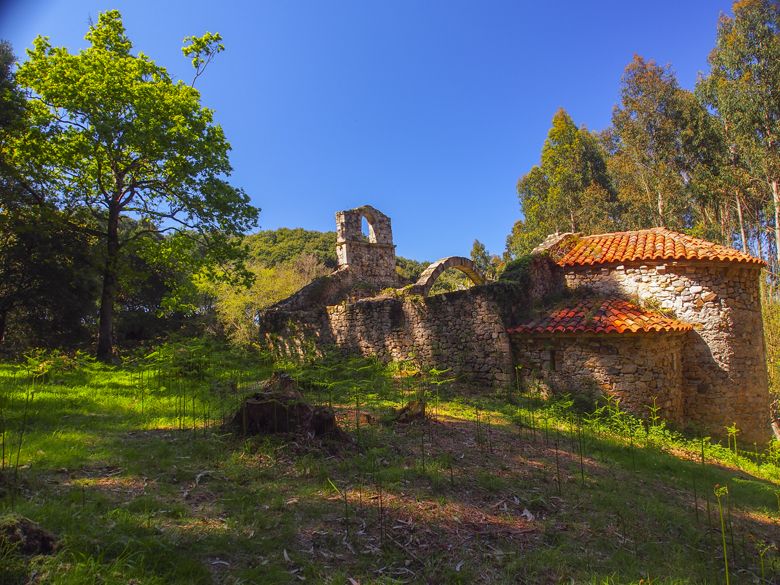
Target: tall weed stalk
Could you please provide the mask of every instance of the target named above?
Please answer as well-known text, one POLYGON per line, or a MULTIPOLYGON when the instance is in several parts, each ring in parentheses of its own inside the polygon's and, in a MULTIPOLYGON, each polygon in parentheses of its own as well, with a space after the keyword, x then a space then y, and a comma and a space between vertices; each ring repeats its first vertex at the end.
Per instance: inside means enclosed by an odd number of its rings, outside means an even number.
POLYGON ((726 525, 723 508, 722 499, 723 498, 728 496, 728 488, 725 486, 720 486, 716 485, 714 489, 714 494, 717 500, 720 522, 721 536, 725 574, 726 585, 730 585, 730 578, 726 539, 726 525))

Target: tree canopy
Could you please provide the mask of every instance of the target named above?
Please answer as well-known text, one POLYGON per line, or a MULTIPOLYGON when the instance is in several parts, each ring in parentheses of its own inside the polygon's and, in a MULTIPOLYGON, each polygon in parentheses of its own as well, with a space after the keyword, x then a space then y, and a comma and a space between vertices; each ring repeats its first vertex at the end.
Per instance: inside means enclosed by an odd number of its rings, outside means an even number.
MULTIPOLYGON (((85 35, 90 47, 72 55, 66 48, 52 46, 46 38, 38 37, 16 76, 21 87, 28 91, 29 132, 20 134, 10 150, 13 166, 26 180, 26 188, 43 201, 53 202, 72 224, 99 239, 104 247, 98 340, 98 357, 109 360, 113 349, 113 323, 120 259, 129 243, 143 237, 156 245, 149 249, 158 259, 191 265, 234 264, 242 259, 242 249, 235 237, 256 225, 258 210, 249 204, 249 196, 226 181, 232 171, 228 157, 230 147, 220 126, 213 121, 213 112, 200 104, 200 93, 191 85, 173 80, 166 70, 142 53, 134 54, 118 11, 103 12, 85 35), (134 219, 133 229, 120 229, 124 217, 134 219), (158 238, 151 237, 171 233, 176 237, 158 238), (86 209, 88 221, 80 217, 86 209)), ((222 49, 219 35, 209 33, 203 37, 190 37, 182 52, 193 59, 196 80, 213 56, 222 49)))
POLYGON ((556 113, 541 152, 540 163, 525 173, 517 184, 521 215, 507 238, 506 256, 513 258, 529 252, 550 233, 566 231, 588 233, 663 226, 742 248, 777 266, 780 246, 780 9, 778 0, 744 0, 734 3, 733 16, 721 15, 715 46, 709 57, 710 71, 698 81, 695 93, 680 87, 672 68, 635 54, 624 70, 618 104, 614 107, 611 125, 598 135, 577 127, 563 109, 556 113))
POLYGON ((541 162, 520 179, 516 187, 525 221, 516 225, 506 244, 511 254, 518 255, 529 251, 549 233, 560 231, 597 231, 612 228, 616 211, 616 198, 607 169, 605 152, 597 137, 584 128, 577 127, 567 112, 561 108, 556 113, 542 149, 541 162))
MULTIPOLYGON (((765 207, 770 199, 775 258, 780 247, 780 4, 775 0, 743 0, 734 4, 734 18, 722 15, 719 21, 715 47, 709 55, 710 73, 700 81, 697 91, 704 103, 715 109, 721 122, 724 137, 732 155, 732 168, 736 169, 735 200, 740 207, 743 201, 755 210, 760 223, 761 209, 765 207)), ((745 229, 740 218, 743 243, 745 239, 745 229)))

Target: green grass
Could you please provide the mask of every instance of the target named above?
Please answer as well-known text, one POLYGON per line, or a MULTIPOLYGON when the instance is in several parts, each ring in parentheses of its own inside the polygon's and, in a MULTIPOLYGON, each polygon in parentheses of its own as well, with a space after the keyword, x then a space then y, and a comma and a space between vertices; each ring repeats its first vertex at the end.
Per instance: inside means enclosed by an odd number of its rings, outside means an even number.
POLYGON ((780 573, 776 548, 763 553, 764 579, 759 552, 780 536, 780 472, 777 446, 758 454, 737 453, 706 440, 703 465, 700 440, 678 436, 661 424, 646 426, 609 404, 592 414, 576 412, 570 400, 549 401, 530 395, 489 395, 477 389, 435 383, 404 365, 383 366, 369 360, 327 358, 305 366, 270 363, 259 354, 232 350, 211 341, 170 344, 113 368, 82 357, 37 355, 25 364, 0 364, 0 398, 6 441, 6 467, 0 473, 0 511, 25 515, 59 536, 57 554, 26 559, 12 550, 0 549, 0 583, 24 583, 33 576, 37 583, 352 583, 644 583, 685 584, 725 582, 720 528, 714 486, 728 486, 727 546, 731 583, 773 583, 780 573), (219 429, 244 394, 255 391, 275 367, 289 371, 313 404, 332 404, 352 440, 338 443, 286 436, 239 438, 219 429), (425 393, 432 418, 408 426, 390 423, 392 410, 425 393), (355 425, 355 407, 373 413, 381 423, 355 425), (21 428, 25 428, 17 475, 14 466, 21 428))

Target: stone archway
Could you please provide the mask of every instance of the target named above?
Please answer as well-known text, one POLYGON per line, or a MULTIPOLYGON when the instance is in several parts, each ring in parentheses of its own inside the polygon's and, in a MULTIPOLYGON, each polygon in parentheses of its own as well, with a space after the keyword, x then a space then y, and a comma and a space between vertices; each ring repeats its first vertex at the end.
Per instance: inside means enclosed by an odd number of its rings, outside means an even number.
POLYGON ((453 268, 463 272, 474 284, 479 285, 483 284, 487 281, 473 262, 469 259, 464 257, 453 256, 438 260, 429 266, 421 275, 418 280, 413 286, 413 291, 417 294, 428 295, 433 285, 442 273, 448 269, 453 268))

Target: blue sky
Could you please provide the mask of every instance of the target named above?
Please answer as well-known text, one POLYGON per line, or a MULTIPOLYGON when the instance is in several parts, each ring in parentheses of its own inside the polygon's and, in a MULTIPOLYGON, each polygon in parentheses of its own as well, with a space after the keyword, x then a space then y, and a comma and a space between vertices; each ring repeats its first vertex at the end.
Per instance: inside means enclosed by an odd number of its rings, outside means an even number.
POLYGON ((105 9, 120 9, 133 44, 179 78, 191 80, 190 65, 180 52, 182 37, 220 31, 227 47, 199 82, 204 104, 214 110, 232 145, 233 183, 244 188, 261 211, 262 229, 285 226, 321 230, 334 230, 334 211, 369 203, 391 216, 398 255, 430 260, 449 255, 468 255, 475 237, 499 254, 513 223, 520 215, 515 189, 517 179, 536 163, 553 114, 563 106, 578 124, 597 130, 606 127, 619 96, 620 76, 634 53, 672 65, 682 86, 692 88, 714 43, 718 14, 730 11, 731 2, 697 0, 645 2, 533 2, 486 0, 283 0, 250 2, 53 0, 0 1, 0 38, 9 40, 21 57, 37 34, 49 36, 53 44, 82 49, 89 20, 105 9))

